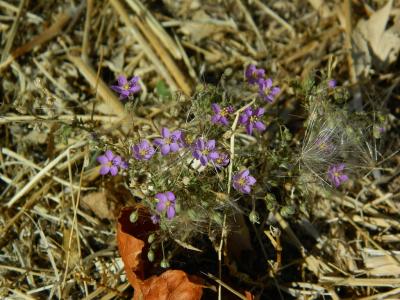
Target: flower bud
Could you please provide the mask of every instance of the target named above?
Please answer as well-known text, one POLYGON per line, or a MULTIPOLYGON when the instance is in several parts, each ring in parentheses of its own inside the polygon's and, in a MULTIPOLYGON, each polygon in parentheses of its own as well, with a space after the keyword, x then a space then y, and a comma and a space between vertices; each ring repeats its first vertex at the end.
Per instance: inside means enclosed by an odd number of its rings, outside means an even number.
POLYGON ((153 251, 151 250, 149 250, 147 254, 147 257, 150 262, 153 262, 155 257, 155 255, 153 251))
POLYGON ((163 268, 169 268, 170 266, 169 262, 165 258, 160 262, 160 266, 163 268))
POLYGON ((249 219, 251 223, 255 224, 259 224, 260 223, 259 218, 259 217, 258 213, 253 210, 252 210, 249 215, 249 219))
POLYGON ((134 211, 133 210, 129 217, 129 219, 131 223, 135 223, 138 220, 139 214, 137 210, 134 211))
POLYGON ((155 234, 150 234, 148 237, 148 243, 152 244, 151 243, 155 240, 155 234))

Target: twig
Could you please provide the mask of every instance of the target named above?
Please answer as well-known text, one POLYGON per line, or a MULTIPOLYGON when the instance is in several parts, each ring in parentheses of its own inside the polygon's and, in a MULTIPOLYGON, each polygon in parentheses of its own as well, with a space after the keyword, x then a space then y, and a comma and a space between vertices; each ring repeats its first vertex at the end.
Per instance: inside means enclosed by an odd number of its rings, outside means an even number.
POLYGON ((81 141, 69 147, 62 153, 51 162, 37 174, 33 177, 29 183, 22 188, 19 192, 15 194, 12 198, 6 205, 9 208, 17 201, 33 188, 39 180, 40 180, 53 168, 63 159, 67 156, 69 150, 81 147, 86 144, 86 141, 81 141))
POLYGON ((289 31, 291 37, 295 37, 296 33, 293 27, 283 19, 276 13, 266 5, 259 0, 255 0, 255 4, 262 10, 267 14, 274 19, 289 31))

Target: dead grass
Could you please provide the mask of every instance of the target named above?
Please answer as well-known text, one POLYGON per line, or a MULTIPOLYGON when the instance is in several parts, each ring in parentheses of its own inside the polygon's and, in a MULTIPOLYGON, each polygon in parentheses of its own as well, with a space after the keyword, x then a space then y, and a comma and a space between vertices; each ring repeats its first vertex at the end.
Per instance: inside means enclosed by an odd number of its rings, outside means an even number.
MULTIPOLYGON (((287 121, 292 123, 301 106, 288 82, 295 79, 305 79, 316 70, 327 71, 328 62, 332 65, 332 76, 351 89, 354 107, 359 110, 368 105, 388 111, 394 116, 399 115, 398 65, 399 33, 400 10, 390 5, 368 22, 358 20, 372 16, 384 1, 369 1, 370 5, 351 0, 331 2, 320 0, 299 1, 189 0, 142 1, 138 0, 82 1, 71 7, 70 1, 0 1, 1 59, 0 63, 2 104, 0 110, 0 131, 2 135, 0 158, 0 299, 117 299, 131 297, 115 242, 115 217, 120 207, 133 201, 120 179, 101 181, 90 147, 90 134, 94 131, 113 133, 116 143, 134 127, 153 126, 155 116, 163 113, 163 104, 154 103, 154 87, 159 80, 164 80, 170 89, 190 96, 199 83, 217 83, 224 73, 224 85, 237 94, 237 82, 242 80, 243 66, 252 62, 261 63, 273 77, 282 82, 287 121), (120 73, 140 76, 143 89, 136 112, 127 112, 109 86, 120 73), (104 193, 97 201, 103 201, 100 212, 88 205, 95 190, 104 193), (83 130, 72 130, 64 141, 60 140, 65 125, 75 125, 83 130)), ((274 227, 256 228, 268 249, 268 261, 260 252, 259 263, 265 266, 265 275, 261 279, 254 274, 241 274, 219 248, 219 259, 230 271, 211 275, 210 283, 233 290, 250 290, 261 299, 272 293, 274 299, 294 297, 301 299, 399 299, 400 292, 400 213, 399 155, 392 152, 400 146, 395 128, 390 132, 382 153, 386 160, 377 163, 374 175, 360 179, 347 194, 315 191, 309 217, 289 222, 276 213, 274 227)))

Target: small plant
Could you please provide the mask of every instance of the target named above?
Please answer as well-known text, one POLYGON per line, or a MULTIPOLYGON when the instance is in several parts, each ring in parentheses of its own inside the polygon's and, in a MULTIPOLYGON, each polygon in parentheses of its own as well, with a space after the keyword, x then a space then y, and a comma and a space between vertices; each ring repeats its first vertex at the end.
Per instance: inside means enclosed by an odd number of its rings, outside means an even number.
MULTIPOLYGON (((356 118, 361 125, 369 121, 367 117, 357 118, 342 105, 336 104, 335 99, 341 91, 334 80, 324 81, 317 85, 309 80, 298 93, 303 96, 306 110, 305 135, 294 137, 279 118, 279 96, 281 88, 273 85, 272 78, 265 78, 265 70, 251 65, 246 68, 243 89, 249 97, 240 97, 231 95, 222 89, 204 86, 199 89, 193 98, 178 102, 181 106, 175 114, 184 116, 179 111, 187 111, 186 117, 178 118, 166 128, 162 119, 155 122, 159 129, 144 136, 139 131, 129 138, 133 143, 125 146, 103 145, 114 150, 121 156, 116 156, 109 150, 97 159, 101 165, 100 173, 115 175, 121 170, 125 170, 128 186, 142 196, 140 200, 151 216, 152 223, 159 225, 158 238, 153 240, 149 259, 154 261, 157 245, 161 245, 164 253, 164 247, 176 240, 187 244, 200 233, 207 233, 211 240, 217 240, 224 226, 234 221, 228 217, 238 213, 247 213, 251 222, 258 223, 267 217, 267 211, 278 211, 285 217, 291 216, 302 209, 306 200, 305 194, 313 186, 323 186, 327 189, 345 188, 345 184, 367 168, 361 161, 362 143, 366 136, 365 130, 359 130, 352 125, 356 118), (266 210, 257 210, 255 202, 263 198, 266 210)), ((135 86, 138 81, 136 77, 129 82, 120 75, 118 87, 112 87, 124 97, 139 90, 135 86)), ((169 256, 162 254, 161 264, 166 267, 169 256)))

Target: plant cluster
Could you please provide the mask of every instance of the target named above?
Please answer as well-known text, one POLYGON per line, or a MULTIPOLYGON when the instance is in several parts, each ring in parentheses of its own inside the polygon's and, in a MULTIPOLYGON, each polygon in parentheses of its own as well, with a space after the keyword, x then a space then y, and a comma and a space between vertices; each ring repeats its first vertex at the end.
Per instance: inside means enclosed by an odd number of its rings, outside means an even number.
MULTIPOLYGON (((334 103, 334 99, 339 98, 345 102, 343 90, 337 87, 335 80, 324 80, 319 84, 307 82, 300 90, 304 97, 307 117, 304 123, 305 133, 304 138, 296 139, 280 120, 277 99, 282 89, 273 85, 272 78, 266 78, 264 69, 251 65, 246 68, 242 84, 251 96, 243 98, 230 96, 220 88, 201 88, 190 102, 190 108, 185 121, 181 119, 177 128, 161 126, 161 131, 142 136, 138 131, 126 146, 103 145, 102 149, 106 152, 97 159, 101 165, 100 174, 115 176, 119 172, 126 175, 129 187, 149 212, 152 222, 159 225, 160 230, 152 236, 148 258, 154 260, 154 250, 161 244, 163 255, 163 265, 168 265, 164 249, 164 242, 174 240, 187 245, 197 233, 207 233, 212 240, 219 236, 223 226, 229 226, 233 214, 247 213, 251 222, 256 223, 261 217, 266 218, 267 211, 280 211, 283 216, 291 216, 305 204, 304 193, 314 184, 323 184, 327 187, 338 188, 347 183, 352 176, 357 174, 357 167, 367 167, 361 160, 366 133, 371 127, 359 127, 367 130, 358 130, 353 126, 356 119, 364 125, 368 118, 356 118, 345 106, 334 103), (256 205, 256 200, 263 200, 266 210, 256 205)), ((137 76, 129 81, 121 75, 114 89, 119 93, 122 100, 140 91, 137 76)))

